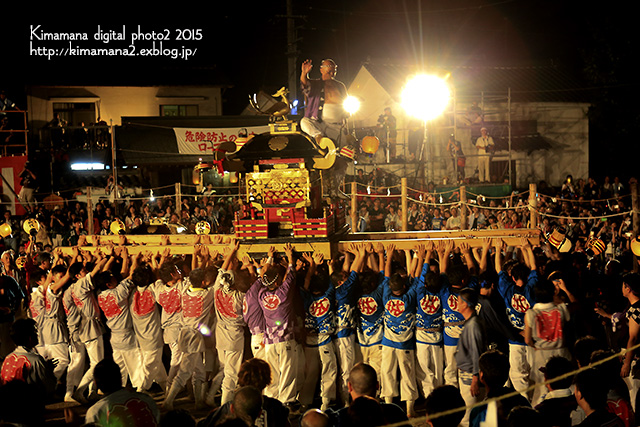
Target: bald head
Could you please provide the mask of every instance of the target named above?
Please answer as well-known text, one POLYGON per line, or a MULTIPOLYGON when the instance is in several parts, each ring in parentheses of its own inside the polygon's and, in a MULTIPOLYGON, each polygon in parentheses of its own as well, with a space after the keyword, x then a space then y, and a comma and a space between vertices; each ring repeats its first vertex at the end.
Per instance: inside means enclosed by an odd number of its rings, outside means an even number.
POLYGON ((349 386, 349 390, 354 400, 358 397, 363 396, 368 396, 375 397, 378 387, 378 380, 376 372, 370 365, 363 363, 359 363, 353 367, 350 373, 348 381, 349 386))
POLYGON ((329 416, 320 410, 316 409, 311 409, 305 412, 300 421, 301 427, 329 427, 332 425, 329 416))

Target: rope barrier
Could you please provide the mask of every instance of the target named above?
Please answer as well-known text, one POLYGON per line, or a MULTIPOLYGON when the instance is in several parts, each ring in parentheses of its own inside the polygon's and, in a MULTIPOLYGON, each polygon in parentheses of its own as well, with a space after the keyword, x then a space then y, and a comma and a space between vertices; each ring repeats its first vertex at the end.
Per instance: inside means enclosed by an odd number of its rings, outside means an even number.
MULTIPOLYGON (((491 402, 498 402, 518 395, 522 393, 526 393, 532 391, 537 387, 545 386, 551 383, 574 376, 584 371, 601 365, 609 361, 624 355, 629 351, 633 351, 639 348, 640 343, 628 349, 624 349, 606 358, 600 360, 557 377, 549 379, 543 382, 530 385, 527 389, 520 391, 516 391, 497 397, 484 400, 467 407, 467 406, 457 408, 428 415, 428 419, 434 419, 449 415, 469 409, 470 411, 477 407, 487 405, 491 402)), ((423 425, 425 420, 418 418, 407 421, 388 425, 395 427, 406 426, 407 424, 414 425, 423 425)))
POLYGON ((555 199, 555 201, 575 203, 584 203, 599 202, 603 202, 616 201, 622 198, 630 197, 630 194, 620 195, 618 197, 614 197, 606 199, 585 199, 581 201, 577 199, 568 199, 560 198, 555 196, 551 196, 538 193, 538 197, 542 199, 555 199))
MULTIPOLYGON (((630 211, 606 215, 598 216, 580 217, 562 216, 551 214, 545 213, 535 210, 541 218, 545 216, 558 219, 568 219, 580 221, 584 220, 597 219, 602 219, 631 214, 634 211, 630 211)), ((535 208, 529 207, 529 209, 533 210, 535 208)))

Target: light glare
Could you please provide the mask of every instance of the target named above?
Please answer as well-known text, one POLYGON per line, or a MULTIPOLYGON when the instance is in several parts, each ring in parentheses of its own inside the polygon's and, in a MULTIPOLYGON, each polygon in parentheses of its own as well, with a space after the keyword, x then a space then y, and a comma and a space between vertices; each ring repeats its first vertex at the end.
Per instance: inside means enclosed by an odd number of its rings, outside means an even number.
POLYGON ((359 99, 353 96, 348 96, 343 103, 343 107, 345 111, 346 111, 351 115, 355 114, 360 108, 360 103, 359 99))
POLYGON ((442 113, 448 104, 451 96, 450 89, 444 80, 436 76, 430 75, 416 75, 406 85, 402 93, 402 105, 407 113, 419 119, 426 120, 434 119, 442 113))

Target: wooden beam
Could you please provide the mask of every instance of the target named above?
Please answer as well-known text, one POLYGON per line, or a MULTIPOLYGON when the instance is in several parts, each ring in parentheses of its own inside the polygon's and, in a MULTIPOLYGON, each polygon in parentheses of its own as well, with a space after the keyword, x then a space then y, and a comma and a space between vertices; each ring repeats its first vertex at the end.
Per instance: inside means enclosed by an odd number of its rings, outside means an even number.
MULTIPOLYGON (((363 233, 348 234, 341 236, 339 241, 312 241, 305 239, 292 238, 288 240, 294 247, 297 252, 320 252, 328 259, 338 251, 345 251, 351 243, 358 243, 362 242, 371 243, 381 242, 385 244, 395 244, 398 249, 411 249, 419 242, 447 240, 453 240, 456 246, 465 241, 470 247, 481 247, 484 238, 503 239, 508 246, 519 246, 523 237, 527 238, 534 246, 540 243, 540 232, 536 229, 497 229, 495 230, 459 230, 363 233)), ((169 246, 171 253, 186 255, 191 254, 198 235, 188 235, 125 235, 126 245, 131 254, 148 251, 154 253, 163 251, 169 246), (168 245, 161 244, 164 237, 168 237, 169 241, 168 245)), ((286 242, 281 239, 277 241, 266 239, 259 239, 251 241, 242 241, 239 250, 239 255, 250 254, 259 256, 267 253, 270 247, 274 246, 278 252, 284 252, 284 246, 286 242)), ((107 236, 86 236, 88 246, 81 246, 81 250, 88 250, 92 252, 110 244, 118 246, 122 236, 114 235, 107 236)), ((204 243, 210 250, 222 253, 235 236, 223 235, 221 244, 204 243)), ((60 247, 64 254, 71 255, 72 247, 60 247)))

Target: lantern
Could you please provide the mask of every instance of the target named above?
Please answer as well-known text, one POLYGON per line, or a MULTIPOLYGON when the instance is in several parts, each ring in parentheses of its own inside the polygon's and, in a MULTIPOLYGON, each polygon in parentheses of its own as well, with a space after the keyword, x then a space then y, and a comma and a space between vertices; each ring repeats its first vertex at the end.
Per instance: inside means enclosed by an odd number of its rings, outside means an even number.
POLYGON ((636 236, 635 238, 631 240, 630 246, 633 253, 635 255, 638 257, 640 257, 640 242, 639 238, 640 236, 636 236))
POLYGON ((605 251, 606 247, 606 246, 604 242, 600 239, 592 237, 587 242, 587 251, 586 251, 589 256, 595 256, 599 255, 605 251))
POLYGON ((551 233, 546 236, 549 243, 553 246, 557 248, 559 252, 565 253, 570 251, 572 247, 572 243, 566 236, 566 230, 562 227, 558 227, 551 233))
POLYGON ((26 264, 27 258, 26 256, 21 256, 16 259, 16 265, 19 269, 23 269, 24 268, 26 264))
POLYGON ((211 232, 211 228, 210 224, 206 221, 199 221, 195 226, 195 230, 196 234, 201 235, 207 235, 211 232))
POLYGON ((111 233, 117 235, 123 235, 126 233, 124 224, 121 220, 117 219, 111 223, 110 228, 111 233))
POLYGON ((348 146, 347 147, 343 147, 340 151, 340 155, 351 160, 354 160, 355 158, 355 152, 353 148, 348 146))
POLYGON ((369 154, 375 154, 377 151, 379 147, 380 142, 378 138, 374 136, 366 136, 362 139, 361 143, 361 147, 363 152, 369 154))
POLYGON ((39 221, 33 218, 29 218, 24 221, 23 225, 23 229, 25 232, 31 236, 35 237, 40 227, 39 221))
POLYGON ((4 238, 8 237, 12 234, 12 230, 10 225, 7 223, 0 225, 0 236, 4 238))

